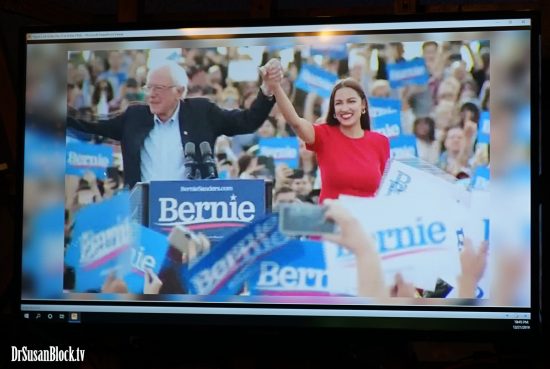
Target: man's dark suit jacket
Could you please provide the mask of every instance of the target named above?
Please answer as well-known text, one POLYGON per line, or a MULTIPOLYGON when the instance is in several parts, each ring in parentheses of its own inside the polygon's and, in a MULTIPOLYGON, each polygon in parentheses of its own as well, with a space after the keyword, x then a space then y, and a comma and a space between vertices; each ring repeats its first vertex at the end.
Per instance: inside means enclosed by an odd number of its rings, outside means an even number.
MULTIPOLYGON (((180 102, 179 120, 181 139, 183 147, 187 142, 194 142, 197 149, 202 141, 208 142, 213 149, 216 138, 221 135, 230 136, 254 132, 263 124, 274 104, 274 99, 269 99, 260 90, 256 99, 249 110, 224 110, 206 98, 188 98, 180 102)), ((144 141, 154 126, 154 116, 147 105, 130 106, 124 113, 109 120, 98 123, 93 123, 68 117, 67 126, 77 130, 99 135, 120 141, 123 159, 125 184, 132 188, 141 178, 141 151, 144 141)))

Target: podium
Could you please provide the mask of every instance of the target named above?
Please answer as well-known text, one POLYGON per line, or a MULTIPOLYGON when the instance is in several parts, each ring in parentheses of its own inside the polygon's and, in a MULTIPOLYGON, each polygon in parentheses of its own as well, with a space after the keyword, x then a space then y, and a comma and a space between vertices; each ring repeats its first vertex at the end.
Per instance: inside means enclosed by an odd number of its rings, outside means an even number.
POLYGON ((228 234, 271 211, 273 182, 262 180, 247 180, 241 179, 229 180, 213 179, 211 180, 153 181, 149 183, 140 182, 135 185, 130 194, 131 213, 133 221, 159 232, 166 234, 176 225, 182 225, 192 231, 205 234, 211 241, 215 243, 228 234))

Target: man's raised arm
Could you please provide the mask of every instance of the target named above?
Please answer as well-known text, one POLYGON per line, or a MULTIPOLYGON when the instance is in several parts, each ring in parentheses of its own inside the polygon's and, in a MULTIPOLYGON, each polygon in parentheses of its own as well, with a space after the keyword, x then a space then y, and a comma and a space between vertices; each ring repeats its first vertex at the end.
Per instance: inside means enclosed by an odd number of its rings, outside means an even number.
POLYGON ((123 113, 112 118, 108 120, 95 123, 72 117, 68 115, 66 121, 67 127, 83 132, 93 134, 99 135, 120 141, 122 137, 124 124, 124 118, 125 114, 123 113))

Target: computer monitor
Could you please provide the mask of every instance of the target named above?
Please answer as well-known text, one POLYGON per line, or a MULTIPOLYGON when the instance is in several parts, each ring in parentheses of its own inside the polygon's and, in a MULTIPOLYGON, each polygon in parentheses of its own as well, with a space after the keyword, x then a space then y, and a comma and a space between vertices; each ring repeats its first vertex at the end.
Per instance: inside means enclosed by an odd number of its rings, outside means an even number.
POLYGON ((81 323, 126 321, 183 324, 275 324, 417 330, 515 332, 522 334, 537 327, 539 306, 540 199, 536 188, 539 178, 539 31, 536 17, 528 13, 507 14, 373 19, 331 19, 183 24, 173 27, 35 28, 25 32, 25 82, 21 122, 24 162, 21 172, 21 315, 24 320, 81 323))

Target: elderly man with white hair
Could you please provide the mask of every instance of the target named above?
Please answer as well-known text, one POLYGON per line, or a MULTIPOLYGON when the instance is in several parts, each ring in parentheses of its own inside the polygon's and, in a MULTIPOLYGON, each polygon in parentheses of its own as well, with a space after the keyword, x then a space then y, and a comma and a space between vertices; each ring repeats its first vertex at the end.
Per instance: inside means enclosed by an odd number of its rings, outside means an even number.
MULTIPOLYGON (((177 180, 184 179, 184 145, 192 141, 198 148, 201 142, 208 142, 212 148, 217 137, 221 135, 229 136, 253 132, 259 128, 266 119, 275 102, 266 86, 262 84, 256 100, 248 110, 227 110, 204 98, 185 98, 187 92, 188 78, 184 69, 176 63, 167 63, 151 69, 148 74, 145 89, 147 96, 147 105, 133 105, 120 115, 99 123, 88 122, 70 117, 67 118, 67 126, 78 130, 111 138, 120 141, 123 159, 125 183, 131 188, 138 182, 156 180, 177 180)), ((280 68, 279 60, 270 60, 266 66, 270 68, 280 68)))

